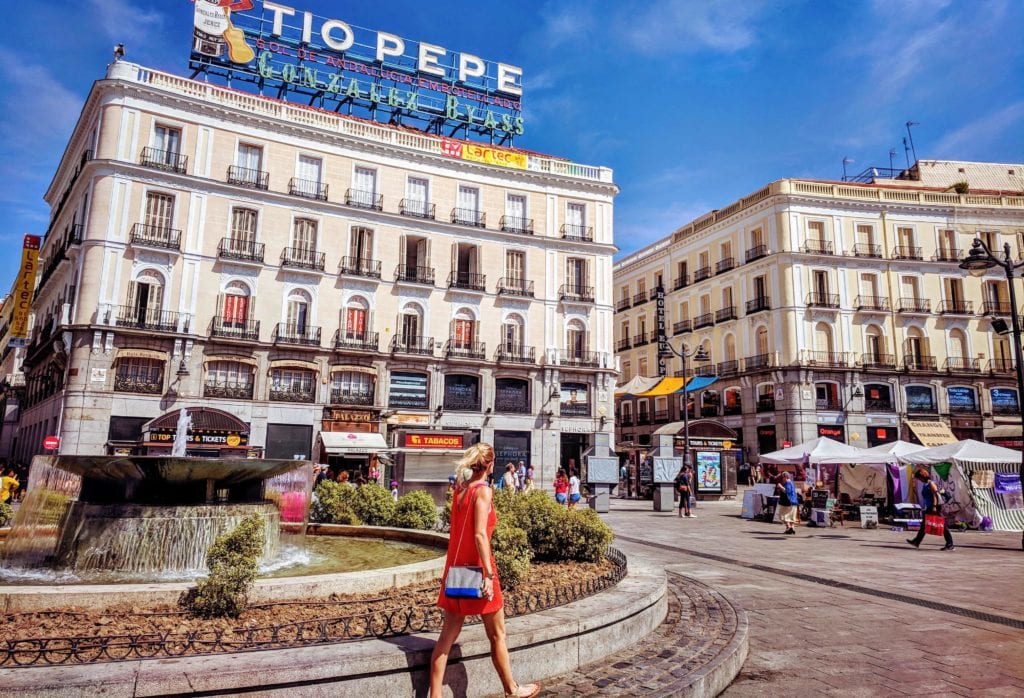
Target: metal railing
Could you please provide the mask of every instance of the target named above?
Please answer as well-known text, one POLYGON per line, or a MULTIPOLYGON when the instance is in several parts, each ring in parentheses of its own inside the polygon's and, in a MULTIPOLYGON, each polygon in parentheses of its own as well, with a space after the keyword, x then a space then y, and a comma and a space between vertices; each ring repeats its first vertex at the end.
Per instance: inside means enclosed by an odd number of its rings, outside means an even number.
POLYGON ((343 275, 380 279, 382 263, 378 260, 371 259, 352 256, 343 256, 339 263, 339 273, 343 275))
POLYGON ((1012 307, 1010 303, 1006 301, 997 301, 987 300, 983 302, 982 309, 982 315, 1010 316, 1012 312, 1012 307))
POLYGON ((500 229, 505 232, 534 235, 534 220, 530 218, 526 218, 515 216, 503 215, 499 221, 500 229))
POLYGON ((1010 374, 1015 372, 1015 365, 1012 359, 1006 358, 993 358, 988 360, 987 369, 991 374, 1010 374))
POLYGON ((689 274, 685 274, 676 278, 673 283, 673 290, 679 290, 689 285, 689 274))
POLYGON ((761 413, 774 411, 776 408, 776 403, 774 397, 762 397, 757 400, 755 408, 756 412, 761 413))
POLYGON ((593 227, 577 224, 570 224, 566 223, 561 225, 560 229, 560 233, 563 239, 578 241, 592 242, 594 240, 593 231, 593 227))
POLYGON ((700 413, 701 417, 705 418, 709 418, 716 417, 720 416, 720 405, 703 405, 700 409, 700 413))
POLYGON ((811 307, 834 309, 838 309, 840 306, 839 294, 816 292, 810 292, 806 298, 806 306, 811 307))
POLYGON ((594 287, 590 286, 580 286, 572 284, 565 284, 560 287, 559 292, 559 299, 580 302, 594 302, 594 287))
POLYGON ((263 263, 265 251, 265 244, 247 240, 241 240, 229 238, 222 238, 218 245, 218 258, 225 259, 263 263))
POLYGON ((228 167, 227 174, 227 183, 262 190, 267 190, 269 187, 269 172, 232 165, 228 167))
POLYGON ((942 262, 954 262, 959 263, 962 258, 962 251, 958 249, 940 249, 932 257, 933 261, 942 262))
POLYGON ((460 208, 456 207, 451 210, 451 222, 457 224, 481 228, 486 227, 486 213, 478 210, 460 208))
POLYGON ((722 409, 724 416, 733 416, 742 414, 742 402, 734 402, 736 403, 728 404, 724 405, 722 409))
POLYGON ((272 339, 273 343, 289 344, 307 346, 320 346, 321 338, 321 327, 317 326, 292 324, 286 323, 277 323, 274 330, 272 339))
POLYGON ((646 345, 648 343, 649 333, 643 332, 633 336, 633 346, 638 347, 646 345))
POLYGON ((739 372, 739 360, 727 360, 729 361, 718 362, 716 371, 717 375, 722 378, 736 376, 739 372))
POLYGON ((432 356, 434 353, 435 339, 432 337, 395 334, 392 338, 390 345, 390 352, 406 354, 432 356))
POLYGON ((771 309, 770 302, 770 298, 767 296, 760 296, 746 302, 746 314, 748 315, 763 311, 767 311, 771 309))
POLYGON ((495 356, 496 361, 503 363, 530 364, 536 363, 536 352, 535 347, 518 346, 500 345, 497 350, 495 356))
POLYGON ((448 277, 448 288, 456 289, 469 290, 484 292, 486 288, 486 275, 464 271, 451 271, 448 277))
POLYGON ((651 419, 650 412, 646 410, 639 410, 637 416, 637 425, 647 425, 651 424, 651 419))
POLYGON ((626 298, 620 298, 616 303, 615 309, 618 313, 631 307, 631 301, 628 297, 626 298))
POLYGON ((433 220, 436 216, 436 204, 430 203, 415 199, 402 199, 400 202, 400 215, 433 220))
POLYGON ((214 398, 237 399, 252 400, 254 392, 254 384, 251 382, 248 383, 208 380, 204 383, 203 394, 204 398, 214 398))
POLYGON ((927 355, 909 356, 904 357, 904 367, 907 371, 916 372, 933 372, 937 371, 937 362, 936 357, 927 355))
POLYGON ((139 223, 135 223, 132 227, 129 240, 131 244, 157 248, 179 250, 180 246, 181 231, 170 227, 139 223))
POLYGON ((237 320, 233 319, 227 320, 221 316, 214 316, 211 321, 209 332, 209 337, 259 342, 260 320, 237 320))
POLYGON ((179 332, 179 322, 184 319, 184 325, 181 331, 188 333, 189 316, 183 316, 174 311, 167 311, 136 306, 116 305, 115 326, 163 332, 179 332))
POLYGON ((473 342, 449 339, 444 346, 444 355, 448 358, 455 358, 479 360, 483 360, 486 358, 485 343, 481 342, 473 342))
POLYGON ((162 394, 163 390, 163 385, 162 380, 146 380, 131 376, 114 375, 114 390, 117 392, 122 392, 146 394, 162 394))
POLYGON ((894 370, 896 367, 896 356, 892 354, 879 354, 870 352, 862 354, 861 367, 867 370, 894 370))
POLYGON ((756 371, 771 368, 774 366, 774 355, 770 353, 764 353, 747 357, 744 362, 745 370, 748 371, 756 371))
POLYGON ((944 300, 939 303, 938 310, 938 314, 948 314, 973 315, 973 302, 962 300, 944 300))
POLYGON ((960 357, 948 357, 944 363, 943 369, 951 373, 980 373, 981 369, 980 363, 980 359, 976 358, 960 357))
POLYGON ((710 266, 705 266, 699 268, 695 270, 693 277, 695 283, 705 280, 711 277, 712 274, 710 266))
POLYGON ((632 414, 624 414, 619 417, 617 421, 618 425, 623 426, 632 426, 634 422, 632 414))
POLYGON ((379 352, 379 332, 368 332, 356 333, 339 329, 336 331, 332 341, 332 345, 335 350, 342 351, 371 352, 379 352))
POLYGON ((335 405, 347 405, 370 406, 374 405, 374 395, 373 391, 358 390, 337 388, 332 388, 330 392, 330 404, 335 405))
POLYGON ((737 311, 735 306, 728 306, 715 311, 715 322, 717 323, 738 319, 737 311))
POLYGON ((716 376, 716 365, 709 363, 696 366, 693 370, 694 376, 711 377, 716 376))
POLYGON ((839 400, 828 398, 816 399, 815 407, 817 410, 840 411, 843 409, 843 403, 839 400))
POLYGON ((317 252, 315 249, 302 247, 287 247, 282 250, 280 258, 280 266, 285 267, 298 268, 323 272, 325 268, 325 253, 317 252))
POLYGON ((345 204, 353 207, 379 211, 383 210, 383 195, 370 191, 353 188, 347 188, 345 196, 345 204))
POLYGON ((693 318, 693 328, 694 330, 715 325, 714 324, 713 317, 711 313, 703 313, 693 318))
POLYGON ((896 260, 923 260, 922 249, 918 246, 896 246, 893 251, 892 258, 896 260))
POLYGON ((808 238, 801 249, 803 253, 814 254, 819 254, 830 255, 834 254, 834 249, 832 241, 828 240, 808 238))
POLYGON ((876 399, 874 400, 865 398, 865 412, 895 412, 895 405, 891 399, 876 399))
POLYGON ((588 351, 560 350, 559 359, 560 364, 568 366, 580 367, 599 368, 601 364, 601 356, 600 352, 588 351))
POLYGON ((534 293, 535 284, 533 280, 526 280, 522 278, 512 277, 504 277, 499 280, 497 287, 497 295, 509 295, 527 297, 534 297, 534 293))
POLYGON ((716 263, 715 269, 716 275, 730 271, 736 267, 736 262, 734 257, 727 257, 716 263))
POLYGON ((176 151, 166 150, 150 147, 144 147, 141 154, 140 161, 141 165, 148 167, 170 171, 182 174, 186 173, 188 161, 188 156, 182 155, 176 151))
POLYGON ((900 297, 897 302, 896 311, 902 313, 918 313, 923 314, 931 312, 931 303, 930 299, 926 299, 909 297, 900 297))
POLYGON ((692 330, 692 321, 689 319, 677 321, 673 325, 673 334, 676 335, 691 332, 692 330))
POLYGON ((326 201, 328 197, 328 184, 315 180, 308 180, 294 177, 289 180, 289 194, 315 200, 326 201))
POLYGON ((881 245, 870 243, 855 243, 853 250, 853 256, 863 258, 881 258, 882 256, 881 245))
POLYGON ((453 411, 462 411, 477 412, 481 411, 481 399, 479 395, 470 395, 454 394, 445 392, 443 399, 443 409, 453 411))
POLYGON ((768 246, 761 244, 763 245, 757 245, 746 250, 745 257, 746 262, 749 263, 768 256, 768 246))
POLYGON ((315 401, 315 389, 311 388, 307 389, 298 389, 272 386, 269 390, 269 400, 273 401, 299 403, 311 403, 315 401))
POLYGON ((802 353, 802 362, 804 365, 830 368, 844 368, 848 367, 849 361, 849 355, 845 352, 832 352, 826 351, 804 350, 802 353))
POLYGON ((403 264, 399 264, 395 270, 395 282, 402 282, 434 285, 434 267, 422 266, 416 266, 403 264))
POLYGON ((889 307, 889 299, 885 297, 862 295, 856 297, 854 305, 856 310, 883 311, 888 311, 889 307))
POLYGON ((648 302, 648 297, 646 291, 641 291, 634 294, 632 298, 633 304, 635 306, 643 304, 648 302))

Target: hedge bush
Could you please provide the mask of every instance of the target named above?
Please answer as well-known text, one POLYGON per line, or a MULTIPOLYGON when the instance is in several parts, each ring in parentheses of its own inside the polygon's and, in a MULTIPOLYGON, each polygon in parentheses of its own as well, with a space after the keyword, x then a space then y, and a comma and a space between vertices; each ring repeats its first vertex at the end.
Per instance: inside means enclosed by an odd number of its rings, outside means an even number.
POLYGON ((365 524, 371 526, 389 526, 395 514, 396 504, 388 489, 376 484, 369 483, 353 489, 355 493, 352 499, 351 506, 357 517, 365 524))
POLYGON ((559 559, 592 562, 600 561, 613 538, 612 529, 591 509, 567 509, 558 521, 555 534, 559 545, 559 559))
POLYGON ((314 502, 311 508, 310 515, 312 521, 323 523, 357 525, 363 523, 354 511, 354 500, 356 496, 356 488, 352 486, 325 479, 316 487, 314 502))
POLYGON ((510 508, 514 525, 526 531, 535 561, 555 561, 566 559, 562 555, 563 545, 558 536, 558 523, 568 510, 557 503, 547 492, 535 491, 528 494, 514 496, 510 508))
POLYGON ((491 539, 491 545, 497 568, 498 575, 502 588, 508 590, 514 589, 524 580, 528 577, 532 554, 526 532, 522 529, 505 520, 499 518, 491 539))
POLYGON ((208 552, 207 563, 210 570, 209 576, 199 581, 195 594, 191 600, 191 610, 194 615, 207 618, 228 616, 237 617, 246 608, 249 592, 258 572, 258 565, 264 543, 264 521, 259 515, 254 514, 242 520, 235 529, 218 537, 208 552))
POLYGON ((427 530, 431 530, 436 527, 438 518, 436 506, 433 499, 426 491, 413 491, 401 496, 396 504, 390 525, 401 528, 427 530))

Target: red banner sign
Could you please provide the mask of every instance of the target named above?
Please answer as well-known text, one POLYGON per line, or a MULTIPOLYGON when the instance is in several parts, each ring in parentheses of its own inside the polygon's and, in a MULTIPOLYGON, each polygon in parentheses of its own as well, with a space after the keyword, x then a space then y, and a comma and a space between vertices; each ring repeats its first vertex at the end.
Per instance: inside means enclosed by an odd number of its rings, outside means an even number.
POLYGON ((431 449, 463 449, 463 435, 454 434, 432 434, 406 433, 404 436, 404 447, 410 448, 431 449))

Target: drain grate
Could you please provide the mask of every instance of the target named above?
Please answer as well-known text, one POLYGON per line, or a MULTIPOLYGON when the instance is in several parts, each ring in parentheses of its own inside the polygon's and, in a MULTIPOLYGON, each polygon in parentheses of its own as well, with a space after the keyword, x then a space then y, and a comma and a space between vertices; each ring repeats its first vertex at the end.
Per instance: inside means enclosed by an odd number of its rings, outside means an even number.
POLYGON ((1001 625, 1018 629, 1024 629, 1024 620, 974 610, 949 604, 927 600, 908 595, 890 592, 859 585, 755 563, 748 562, 720 555, 619 535, 615 539, 675 552, 767 573, 793 578, 812 583, 899 602, 948 613, 962 617, 1001 625))

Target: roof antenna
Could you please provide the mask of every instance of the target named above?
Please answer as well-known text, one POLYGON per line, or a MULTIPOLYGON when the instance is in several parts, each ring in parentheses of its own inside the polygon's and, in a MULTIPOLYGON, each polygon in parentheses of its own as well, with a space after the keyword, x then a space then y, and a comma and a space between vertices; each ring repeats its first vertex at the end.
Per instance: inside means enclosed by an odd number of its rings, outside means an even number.
POLYGON ((847 172, 847 163, 854 163, 855 161, 845 156, 842 161, 843 169, 843 181, 846 182, 848 181, 847 172))
MULTIPOLYGON (((894 171, 894 159, 897 152, 895 148, 890 148, 889 153, 890 171, 894 171)), ((891 172, 890 175, 891 177, 891 172)))
POLYGON ((907 169, 909 170, 910 166, 910 147, 909 149, 907 138, 904 137, 902 140, 904 148, 907 169))
POLYGON ((913 155, 914 161, 916 164, 917 160, 916 149, 915 149, 912 137, 911 128, 912 126, 919 125, 919 122, 907 121, 905 125, 908 135, 910 146, 911 151, 913 155))

